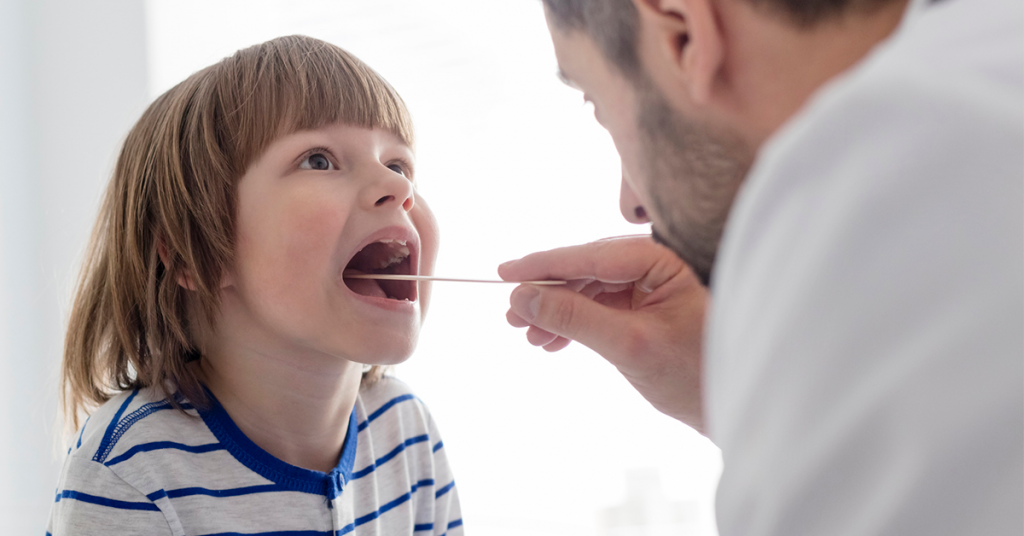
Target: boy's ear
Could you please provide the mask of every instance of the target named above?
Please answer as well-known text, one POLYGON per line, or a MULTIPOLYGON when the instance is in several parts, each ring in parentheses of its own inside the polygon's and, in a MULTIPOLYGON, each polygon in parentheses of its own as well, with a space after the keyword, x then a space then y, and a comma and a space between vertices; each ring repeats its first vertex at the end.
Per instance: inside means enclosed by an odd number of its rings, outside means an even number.
POLYGON ((692 103, 705 104, 709 101, 724 60, 724 42, 717 20, 713 0, 634 0, 640 19, 641 32, 651 32, 651 36, 641 36, 641 40, 653 39, 658 63, 672 70, 673 77, 686 88, 692 103))
MULTIPOLYGON (((187 270, 181 270, 177 277, 177 281, 178 285, 185 289, 195 291, 197 287, 190 274, 187 270)), ((158 255, 165 268, 169 268, 170 264, 169 260, 170 256, 164 240, 161 236, 157 241, 157 249, 158 255)))

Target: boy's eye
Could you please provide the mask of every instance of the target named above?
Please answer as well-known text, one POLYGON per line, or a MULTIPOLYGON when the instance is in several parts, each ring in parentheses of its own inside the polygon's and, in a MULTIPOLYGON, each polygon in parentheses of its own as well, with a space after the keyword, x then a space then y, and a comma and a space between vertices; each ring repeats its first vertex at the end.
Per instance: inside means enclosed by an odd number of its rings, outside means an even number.
POLYGON ((400 164, 394 163, 396 164, 389 164, 387 167, 393 171, 401 175, 406 176, 406 174, 404 170, 400 164))
POLYGON ((314 153, 306 158, 300 165, 300 169, 319 170, 327 171, 335 169, 330 160, 322 153, 314 153))

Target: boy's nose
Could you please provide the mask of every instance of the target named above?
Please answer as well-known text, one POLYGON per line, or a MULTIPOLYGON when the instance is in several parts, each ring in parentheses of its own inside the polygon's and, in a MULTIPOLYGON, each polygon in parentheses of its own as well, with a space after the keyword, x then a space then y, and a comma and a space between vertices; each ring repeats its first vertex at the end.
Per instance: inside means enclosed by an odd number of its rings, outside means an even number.
POLYGON ((384 168, 381 172, 381 176, 368 185, 364 193, 364 199, 368 207, 377 208, 398 205, 407 212, 411 210, 415 203, 415 198, 412 183, 405 177, 388 168, 384 168))

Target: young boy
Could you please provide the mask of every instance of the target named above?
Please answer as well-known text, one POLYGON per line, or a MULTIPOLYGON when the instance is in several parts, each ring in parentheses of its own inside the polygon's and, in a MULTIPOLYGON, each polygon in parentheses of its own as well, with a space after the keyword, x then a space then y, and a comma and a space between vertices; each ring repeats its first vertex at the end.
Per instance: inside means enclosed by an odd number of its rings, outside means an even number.
POLYGON ((131 131, 122 150, 97 223, 70 318, 62 374, 65 411, 75 428, 81 412, 97 407, 77 433, 62 471, 47 533, 52 535, 405 534, 462 535, 458 497, 439 433, 425 405, 396 379, 382 376, 382 367, 405 360, 414 348, 430 291, 424 284, 344 278, 357 273, 431 274, 437 246, 436 222, 414 187, 412 124, 402 100, 380 76, 344 50, 314 39, 294 35, 251 47, 193 75, 157 99, 131 131))

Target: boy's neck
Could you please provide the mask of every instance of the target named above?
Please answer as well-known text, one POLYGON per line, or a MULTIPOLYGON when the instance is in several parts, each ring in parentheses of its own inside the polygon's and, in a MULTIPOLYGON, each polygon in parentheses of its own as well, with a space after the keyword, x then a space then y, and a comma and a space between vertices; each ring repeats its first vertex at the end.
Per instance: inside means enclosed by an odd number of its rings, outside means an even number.
POLYGON ((210 349, 198 363, 200 378, 213 393, 241 431, 259 447, 286 463, 308 469, 329 472, 335 468, 345 441, 350 417, 357 396, 362 373, 362 365, 331 356, 291 355, 284 356, 264 351, 254 344, 240 345, 218 345, 210 349))

